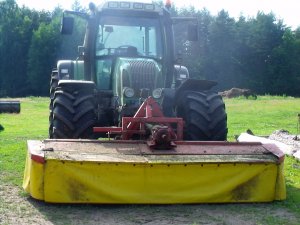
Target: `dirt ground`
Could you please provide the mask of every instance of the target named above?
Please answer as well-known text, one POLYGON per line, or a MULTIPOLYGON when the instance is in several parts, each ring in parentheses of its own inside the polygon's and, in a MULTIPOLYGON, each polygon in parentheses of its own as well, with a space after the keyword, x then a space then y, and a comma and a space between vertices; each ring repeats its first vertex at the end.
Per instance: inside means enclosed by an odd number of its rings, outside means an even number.
POLYGON ((93 224, 140 224, 155 225, 160 224, 164 225, 171 224, 210 224, 214 225, 225 224, 241 225, 262 224, 300 224, 299 218, 292 212, 276 207, 276 203, 264 204, 218 204, 178 205, 87 205, 83 204, 79 205, 67 205, 49 204, 34 200, 26 194, 18 187, 0 182, 0 224, 31 224, 48 225, 52 224, 56 225, 61 224, 82 224, 86 225, 93 224))

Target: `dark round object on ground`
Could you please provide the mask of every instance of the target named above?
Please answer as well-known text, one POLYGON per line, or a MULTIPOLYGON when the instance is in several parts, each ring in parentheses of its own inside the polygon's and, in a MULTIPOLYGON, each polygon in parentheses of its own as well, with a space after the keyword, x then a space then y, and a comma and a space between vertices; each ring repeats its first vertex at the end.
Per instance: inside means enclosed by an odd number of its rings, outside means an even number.
POLYGON ((0 101, 0 113, 20 113, 20 107, 21 109, 20 102, 20 101, 0 101))

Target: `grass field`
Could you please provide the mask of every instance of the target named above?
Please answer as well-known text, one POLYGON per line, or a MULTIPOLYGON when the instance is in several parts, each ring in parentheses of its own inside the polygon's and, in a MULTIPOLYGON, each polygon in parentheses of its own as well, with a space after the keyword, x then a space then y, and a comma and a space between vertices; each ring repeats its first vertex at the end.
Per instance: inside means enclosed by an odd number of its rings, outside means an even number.
MULTIPOLYGON (((0 124, 6 129, 0 133, 0 224, 110 224, 300 224, 300 163, 293 158, 287 157, 285 163, 285 173, 287 188, 287 200, 268 204, 230 204, 214 205, 216 204, 155 206, 143 205, 108 206, 102 205, 63 205, 47 204, 31 199, 21 188, 26 151, 26 139, 43 139, 47 137, 48 131, 48 98, 29 97, 21 99, 21 114, 0 114, 0 124)), ((234 140, 234 136, 239 134, 250 128, 256 135, 268 135, 278 129, 285 129, 294 134, 298 133, 297 122, 297 115, 300 111, 300 98, 259 96, 257 100, 247 100, 242 98, 226 100, 226 105, 228 117, 229 140, 234 140)))

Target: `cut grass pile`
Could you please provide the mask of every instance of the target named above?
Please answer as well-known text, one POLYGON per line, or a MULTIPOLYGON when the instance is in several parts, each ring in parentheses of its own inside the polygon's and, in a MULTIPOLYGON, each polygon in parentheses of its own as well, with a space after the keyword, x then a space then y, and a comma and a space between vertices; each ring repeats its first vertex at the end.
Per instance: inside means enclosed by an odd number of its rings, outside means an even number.
MULTIPOLYGON (((0 114, 0 124, 5 128, 0 133, 0 185, 9 185, 21 188, 26 152, 26 140, 33 139, 41 140, 47 138, 48 132, 48 98, 29 97, 21 99, 21 114, 0 114)), ((243 98, 225 100, 228 117, 228 125, 229 131, 228 136, 229 140, 233 141, 235 136, 250 129, 257 135, 269 135, 274 131, 280 129, 285 129, 294 134, 298 133, 297 126, 297 114, 300 113, 300 99, 288 97, 259 96, 257 100, 247 100, 243 98)), ((243 205, 239 204, 227 206, 201 206, 203 210, 209 214, 213 210, 219 209, 231 214, 236 215, 242 214, 242 219, 254 216, 258 214, 257 218, 251 218, 258 224, 291 224, 290 218, 283 218, 277 215, 265 215, 264 211, 270 212, 284 210, 292 214, 300 225, 300 163, 291 157, 287 157, 285 163, 285 173, 287 188, 287 200, 268 204, 249 204, 243 205)), ((72 206, 64 207, 52 205, 48 207, 41 205, 40 208, 45 211, 49 218, 54 217, 50 210, 59 211, 63 211, 58 215, 66 215, 70 210, 86 212, 90 208, 95 209, 91 206, 88 208, 72 206)), ((158 209, 145 206, 140 208, 133 208, 138 211, 144 208, 151 211, 158 209)), ((19 195, 26 200, 27 195, 20 191, 19 195)), ((131 208, 123 208, 125 211, 133 209, 131 208)), ((5 209, 0 206, 0 212, 5 209)), ((178 210, 185 209, 178 206, 178 210)), ((55 217, 52 221, 56 221, 55 217)))

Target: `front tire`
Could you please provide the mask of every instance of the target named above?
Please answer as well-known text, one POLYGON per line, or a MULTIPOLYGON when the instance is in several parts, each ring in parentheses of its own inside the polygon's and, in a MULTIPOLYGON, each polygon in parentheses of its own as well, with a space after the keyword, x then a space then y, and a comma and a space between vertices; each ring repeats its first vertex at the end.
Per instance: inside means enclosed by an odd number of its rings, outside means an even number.
POLYGON ((207 141, 225 141, 227 138, 227 116, 225 110, 225 106, 221 96, 214 92, 210 91, 197 92, 195 91, 184 91, 178 101, 177 108, 177 117, 183 118, 185 122, 184 131, 184 140, 207 141))
POLYGON ((58 71, 55 69, 54 69, 51 74, 50 87, 50 96, 49 111, 50 109, 49 118, 49 137, 50 139, 53 138, 53 106, 54 94, 56 89, 58 85, 59 78, 58 77, 58 71))
POLYGON ((56 90, 54 95, 53 108, 53 138, 58 139, 79 139, 77 138, 94 139, 93 128, 96 122, 95 106, 94 99, 94 89, 95 87, 93 82, 79 81, 74 81, 70 82, 61 82, 56 90))

